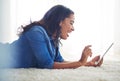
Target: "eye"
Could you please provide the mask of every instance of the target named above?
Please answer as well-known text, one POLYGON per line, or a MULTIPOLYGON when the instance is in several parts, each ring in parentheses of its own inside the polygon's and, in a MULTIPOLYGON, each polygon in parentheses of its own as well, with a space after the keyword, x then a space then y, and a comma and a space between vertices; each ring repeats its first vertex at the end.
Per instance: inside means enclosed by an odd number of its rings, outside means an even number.
POLYGON ((73 22, 70 22, 71 25, 73 25, 73 22))
POLYGON ((74 23, 74 21, 70 21, 70 24, 73 25, 74 23))

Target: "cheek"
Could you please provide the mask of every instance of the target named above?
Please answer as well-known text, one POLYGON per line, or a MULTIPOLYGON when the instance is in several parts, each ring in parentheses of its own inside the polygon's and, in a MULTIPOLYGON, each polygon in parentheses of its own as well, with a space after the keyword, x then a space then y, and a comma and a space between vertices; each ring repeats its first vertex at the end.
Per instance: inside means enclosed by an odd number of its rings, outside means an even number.
POLYGON ((65 29, 64 28, 61 32, 60 38, 61 37, 62 39, 66 39, 67 37, 67 30, 65 29))
POLYGON ((71 26, 67 23, 65 23, 65 22, 61 24, 61 34, 66 35, 68 31, 69 31, 71 26))
POLYGON ((63 34, 67 33, 67 28, 65 27, 61 29, 61 33, 63 34))
POLYGON ((67 31, 72 27, 68 24, 64 24, 62 27, 63 32, 64 31, 67 31))

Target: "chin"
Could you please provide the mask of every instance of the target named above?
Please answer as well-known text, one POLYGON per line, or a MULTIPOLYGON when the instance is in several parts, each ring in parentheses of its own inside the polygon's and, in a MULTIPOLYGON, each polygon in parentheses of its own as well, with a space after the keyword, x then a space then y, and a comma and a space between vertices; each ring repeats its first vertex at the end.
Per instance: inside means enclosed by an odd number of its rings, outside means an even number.
POLYGON ((60 37, 61 39, 65 40, 69 37, 66 35, 61 35, 60 37))
POLYGON ((67 38, 62 39, 65 40, 67 40, 67 38))
POLYGON ((66 37, 61 37, 61 39, 66 40, 68 38, 66 37))

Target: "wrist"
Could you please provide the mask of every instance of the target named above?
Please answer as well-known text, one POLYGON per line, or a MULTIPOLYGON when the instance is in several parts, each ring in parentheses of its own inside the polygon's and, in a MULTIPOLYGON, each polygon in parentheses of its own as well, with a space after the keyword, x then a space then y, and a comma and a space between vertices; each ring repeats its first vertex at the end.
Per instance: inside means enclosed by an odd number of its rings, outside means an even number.
POLYGON ((79 60, 80 65, 83 66, 86 64, 86 61, 79 60))
POLYGON ((87 62, 86 64, 85 62, 85 66, 91 66, 91 62, 87 62))
POLYGON ((83 55, 79 61, 80 62, 84 64, 88 61, 87 60, 88 56, 84 57, 83 55))

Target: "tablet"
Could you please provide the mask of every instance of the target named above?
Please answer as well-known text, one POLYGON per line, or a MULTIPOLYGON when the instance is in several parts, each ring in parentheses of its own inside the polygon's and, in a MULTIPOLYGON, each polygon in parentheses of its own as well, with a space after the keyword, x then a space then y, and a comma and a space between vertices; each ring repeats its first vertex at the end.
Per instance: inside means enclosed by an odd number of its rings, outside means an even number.
POLYGON ((112 43, 104 53, 97 62, 94 63, 97 64, 102 60, 102 59, 109 50, 113 45, 115 43, 112 43))

